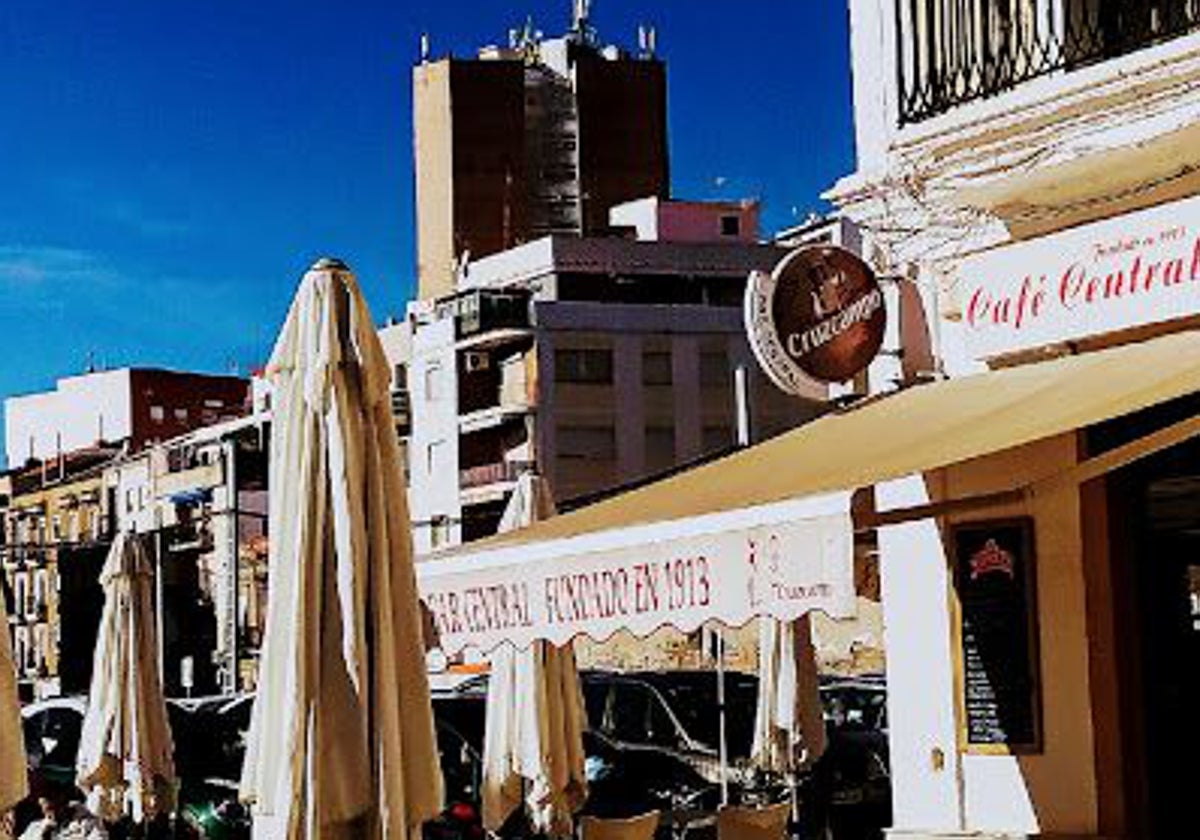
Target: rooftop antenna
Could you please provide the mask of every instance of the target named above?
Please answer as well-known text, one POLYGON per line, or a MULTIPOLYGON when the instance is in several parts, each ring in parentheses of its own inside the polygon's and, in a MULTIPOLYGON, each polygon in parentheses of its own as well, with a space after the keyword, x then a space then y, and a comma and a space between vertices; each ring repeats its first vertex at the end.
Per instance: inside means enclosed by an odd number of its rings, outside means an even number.
POLYGON ((591 0, 574 0, 573 9, 572 32, 582 41, 590 44, 596 41, 596 33, 590 22, 591 6, 591 0))
POLYGON ((572 29, 576 32, 582 33, 587 28, 589 19, 591 0, 574 0, 573 17, 572 29))
POLYGON ((537 63, 539 56, 539 48, 543 33, 535 28, 532 16, 527 16, 525 24, 518 32, 515 46, 525 59, 527 63, 537 63))
POLYGON ((420 59, 422 63, 428 61, 430 54, 430 37, 428 32, 422 32, 420 36, 420 59))

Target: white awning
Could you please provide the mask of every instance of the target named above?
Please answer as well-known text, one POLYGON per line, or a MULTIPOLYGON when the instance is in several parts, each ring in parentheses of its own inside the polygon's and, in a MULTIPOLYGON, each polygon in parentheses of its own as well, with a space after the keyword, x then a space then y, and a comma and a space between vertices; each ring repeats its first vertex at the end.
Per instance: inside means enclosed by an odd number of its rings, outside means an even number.
POLYGON ((418 564, 420 587, 450 653, 472 645, 486 650, 505 638, 523 645, 535 637, 561 642, 581 633, 602 639, 621 628, 643 635, 667 623, 688 631, 707 618, 738 625, 757 614, 790 620, 814 608, 842 618, 852 610, 852 529, 848 497, 857 488, 942 467, 1079 428, 1200 391, 1200 332, 1190 331, 1115 348, 915 387, 824 418, 751 448, 613 498, 418 564))
POLYGON ((504 546, 419 564, 417 570, 422 598, 432 613, 441 649, 452 654, 466 647, 488 650, 505 640, 523 646, 538 638, 561 644, 582 633, 601 640, 624 628, 642 637, 667 624, 688 633, 713 618, 738 626, 758 615, 772 615, 788 621, 816 608, 838 618, 853 615, 852 534, 848 493, 838 493, 770 505, 607 531, 532 544, 504 546))

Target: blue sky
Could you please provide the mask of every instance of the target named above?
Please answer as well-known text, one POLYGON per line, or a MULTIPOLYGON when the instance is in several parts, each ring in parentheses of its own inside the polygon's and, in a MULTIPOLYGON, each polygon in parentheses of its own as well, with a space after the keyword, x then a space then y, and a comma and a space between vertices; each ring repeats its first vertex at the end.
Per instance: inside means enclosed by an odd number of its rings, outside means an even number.
MULTIPOLYGON (((559 33, 569 18, 571 0, 483 1, 151 0, 5 0, 0 6, 0 329, 3 340, 0 397, 49 387, 57 376, 78 372, 91 360, 106 366, 137 364, 215 371, 256 365, 265 358, 302 270, 322 253, 342 256, 357 271, 377 320, 402 311, 412 289, 414 260, 410 72, 422 30, 430 33, 434 52, 468 55, 480 44, 499 41, 528 15, 547 33, 559 33)), ((694 0, 595 0, 594 19, 603 39, 631 46, 642 21, 656 25, 668 72, 673 189, 680 198, 762 197, 769 231, 819 206, 818 194, 853 166, 846 4, 840 0, 701 2, 694 0)))

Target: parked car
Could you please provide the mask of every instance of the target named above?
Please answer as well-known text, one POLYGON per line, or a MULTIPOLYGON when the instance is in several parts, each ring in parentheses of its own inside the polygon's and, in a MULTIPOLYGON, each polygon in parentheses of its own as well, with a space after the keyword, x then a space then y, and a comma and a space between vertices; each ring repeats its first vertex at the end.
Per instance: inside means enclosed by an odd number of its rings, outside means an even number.
POLYGON ((882 677, 826 678, 820 688, 828 739, 827 750, 802 786, 802 795, 809 808, 806 823, 818 836, 827 827, 835 838, 853 840, 880 838, 892 821, 890 772, 887 731, 886 687, 882 677))
MULTIPOLYGON (((687 832, 689 837, 709 825, 719 802, 719 789, 667 750, 648 745, 625 748, 595 730, 583 735, 590 795, 582 813, 605 817, 630 817, 653 809, 665 813, 660 836, 669 837, 687 832)), ((436 693, 432 698, 448 806, 439 819, 425 827, 428 840, 470 840, 483 836, 479 811, 486 704, 483 692, 478 683, 459 692, 436 693)), ((512 821, 501 834, 506 837, 521 836, 523 827, 519 818, 512 821)))
MULTIPOLYGON (((719 743, 719 716, 717 706, 717 678, 713 671, 625 672, 585 669, 580 675, 590 729, 624 750, 652 749, 667 753, 689 766, 712 785, 720 784, 719 743)), ((752 744, 757 687, 757 677, 732 671, 726 675, 726 738, 730 776, 735 784, 748 782, 750 775, 747 764, 752 744)), ((459 686, 453 693, 459 696, 485 696, 488 676, 482 675, 459 686)))
POLYGON ((179 820, 183 833, 207 840, 244 840, 250 836, 250 816, 237 797, 253 703, 253 694, 194 699, 168 699, 168 709, 175 746, 175 760, 180 779, 179 820))
MULTIPOLYGON (((86 698, 77 695, 39 701, 24 707, 21 714, 29 775, 35 786, 40 778, 60 784, 74 786, 75 764, 86 706, 86 698)), ((15 824, 18 834, 29 823, 42 815, 32 795, 16 807, 15 824)))
MULTIPOLYGON (((249 837, 249 821, 236 796, 244 747, 244 736, 249 724, 250 696, 168 700, 167 708, 175 746, 175 762, 180 777, 179 808, 181 834, 217 840, 235 840, 249 837)), ((22 709, 23 730, 29 771, 32 779, 44 778, 60 784, 74 785, 75 768, 87 699, 79 695, 38 701, 22 709)), ((38 816, 36 803, 31 798, 19 806, 17 815, 18 831, 38 816)))
MULTIPOLYGON (((720 722, 717 699, 717 677, 712 671, 629 672, 583 671, 581 677, 590 726, 624 748, 635 749, 650 746, 667 752, 689 765, 710 783, 719 784, 722 778, 719 758, 720 722)), ((725 696, 725 740, 727 748, 728 778, 735 788, 743 789, 752 784, 748 763, 752 743, 758 679, 749 675, 731 672, 726 675, 725 696)))

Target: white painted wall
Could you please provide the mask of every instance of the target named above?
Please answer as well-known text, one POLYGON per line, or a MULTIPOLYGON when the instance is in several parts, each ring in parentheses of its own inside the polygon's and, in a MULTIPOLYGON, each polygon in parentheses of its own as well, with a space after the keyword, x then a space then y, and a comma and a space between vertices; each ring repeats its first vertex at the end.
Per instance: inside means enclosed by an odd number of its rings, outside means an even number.
MULTIPOLYGON (((889 743, 893 796, 894 826, 905 831, 956 832, 963 829, 961 782, 957 748, 951 630, 948 608, 950 582, 940 535, 934 520, 921 521, 879 529, 881 584, 887 657, 889 743)), ((877 504, 882 511, 930 502, 922 477, 915 476, 876 486, 877 504)))
POLYGON ((54 391, 9 398, 5 401, 6 455, 9 466, 19 466, 31 457, 41 459, 53 458, 59 453, 92 446, 100 439, 115 441, 132 435, 131 373, 127 368, 60 379, 54 391))
POLYGON ((417 554, 425 554, 433 550, 430 523, 436 515, 450 517, 450 544, 460 543, 462 510, 459 485, 457 374, 455 348, 454 319, 449 317, 418 326, 413 337, 412 358, 408 371, 408 384, 411 402, 412 426, 408 452, 410 477, 410 509, 413 522, 414 548, 417 554), (430 446, 435 446, 436 464, 429 464, 430 446), (428 387, 431 376, 435 381, 436 392, 431 395, 428 387))

